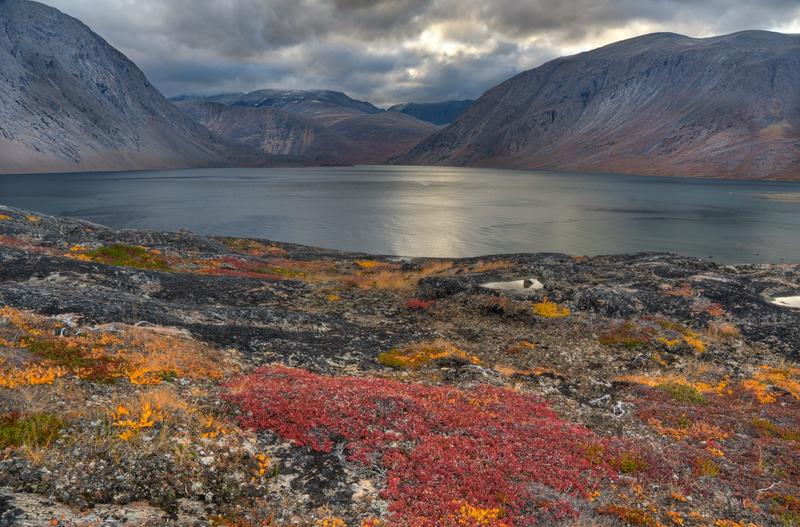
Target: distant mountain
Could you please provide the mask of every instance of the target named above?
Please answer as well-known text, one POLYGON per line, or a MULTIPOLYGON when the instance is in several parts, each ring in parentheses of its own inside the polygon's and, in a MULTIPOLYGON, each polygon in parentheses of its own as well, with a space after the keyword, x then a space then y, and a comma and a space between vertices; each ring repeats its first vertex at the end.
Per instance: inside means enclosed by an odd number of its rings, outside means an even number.
POLYGON ((355 115, 379 113, 383 111, 370 103, 353 99, 343 93, 329 90, 290 90, 264 89, 248 93, 212 95, 208 96, 179 96, 172 99, 174 101, 202 101, 222 103, 227 105, 259 108, 264 107, 278 108, 316 119, 320 122, 327 125, 355 115))
POLYGON ((432 103, 408 103, 398 104, 390 107, 388 111, 400 112, 437 125, 444 125, 449 124, 456 120, 474 101, 470 100, 449 100, 445 101, 432 103))
POLYGON ((437 126, 402 113, 388 111, 379 113, 357 115, 336 122, 330 126, 333 130, 364 147, 380 153, 375 162, 383 162, 393 157, 406 153, 422 140, 438 130, 437 126))
MULTIPOLYGON (((134 64, 79 21, 45 5, 25 0, 0 0, 0 172, 28 172, 173 168, 226 163, 231 152, 228 145, 185 116, 156 90, 134 64)), ((238 162, 253 162, 241 147, 235 147, 238 162)))
MULTIPOLYGON (((236 119, 246 123, 247 130, 253 131, 260 127, 262 140, 268 140, 269 130, 275 131, 273 124, 274 115, 255 111, 267 108, 283 110, 291 115, 282 117, 286 125, 292 115, 312 120, 316 125, 328 128, 329 134, 323 134, 320 128, 315 129, 315 150, 338 155, 325 158, 330 160, 337 156, 343 163, 381 163, 390 158, 404 153, 438 129, 435 125, 401 113, 384 111, 367 102, 357 101, 340 92, 321 90, 284 90, 266 89, 244 94, 226 94, 206 96, 180 96, 172 99, 183 108, 194 108, 196 104, 210 102, 251 111, 236 112, 236 119), (259 119, 266 120, 260 125, 256 124, 259 119), (346 145, 342 140, 350 141, 346 145)), ((231 122, 224 125, 218 123, 208 128, 230 140, 242 141, 242 136, 249 136, 248 145, 261 142, 231 122)), ((295 132, 310 124, 308 120, 302 125, 295 119, 295 132)), ((305 161, 313 161, 316 157, 309 158, 310 152, 303 155, 305 161)), ((207 125, 208 118, 198 119, 201 124, 207 125)), ((189 111, 189 115, 197 120, 197 113, 189 111)), ((234 113, 228 112, 225 118, 233 118, 234 113)))
POLYGON ((378 157, 387 158, 371 150, 365 148, 312 119, 277 108, 263 107, 230 106, 216 102, 199 102, 188 100, 180 100, 175 103, 187 115, 214 133, 224 138, 251 146, 269 154, 294 157, 315 164, 351 164, 375 162, 378 157))
POLYGON ((642 36, 569 57, 560 58, 520 74, 486 92, 451 125, 423 141, 408 154, 395 160, 400 163, 515 167, 647 174, 744 178, 780 178, 800 180, 800 36, 760 31, 748 31, 724 36, 700 39, 665 33, 642 36))

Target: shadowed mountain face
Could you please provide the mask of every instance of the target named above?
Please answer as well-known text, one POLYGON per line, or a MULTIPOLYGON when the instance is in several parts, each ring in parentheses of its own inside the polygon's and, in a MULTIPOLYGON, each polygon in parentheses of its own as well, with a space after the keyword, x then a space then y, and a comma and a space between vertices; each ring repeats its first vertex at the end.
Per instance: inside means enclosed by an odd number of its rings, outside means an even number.
POLYGON ((450 100, 434 103, 406 103, 394 105, 387 110, 391 111, 400 112, 437 125, 446 125, 451 123, 457 119, 474 101, 470 100, 450 100))
POLYGON ((353 164, 380 163, 406 152, 439 128, 433 124, 402 113, 382 110, 369 103, 355 100, 342 93, 329 91, 277 90, 269 89, 243 94, 224 94, 205 97, 182 96, 172 99, 190 116, 214 132, 231 141, 243 142, 269 152, 274 148, 295 150, 304 161, 337 164, 353 164), (205 110, 197 112, 206 103, 228 106, 228 111, 215 107, 213 120, 205 110), (299 137, 313 129, 313 141, 307 134, 301 142, 299 137))
POLYGON ((184 115, 155 89, 135 65, 79 21, 45 5, 24 0, 0 0, 0 172, 24 172, 110 170, 189 167, 223 163, 230 153, 229 146, 184 115))
POLYGON ((667 33, 646 35, 573 56, 561 58, 518 75, 483 94, 454 124, 428 138, 396 161, 401 163, 514 167, 713 177, 800 179, 800 36, 758 31, 750 31, 700 40, 667 33))
POLYGON ((216 102, 194 102, 185 100, 176 102, 177 106, 187 115, 214 133, 230 140, 248 145, 269 154, 299 158, 311 163, 327 164, 367 163, 375 160, 376 153, 359 145, 316 121, 278 108, 230 106, 216 102))
POLYGON ((243 94, 223 94, 204 97, 183 96, 175 97, 172 101, 203 101, 214 102, 234 106, 261 108, 265 107, 278 108, 311 118, 315 119, 324 124, 328 125, 355 115, 379 113, 383 111, 368 102, 355 100, 343 93, 326 90, 287 90, 265 89, 243 94))

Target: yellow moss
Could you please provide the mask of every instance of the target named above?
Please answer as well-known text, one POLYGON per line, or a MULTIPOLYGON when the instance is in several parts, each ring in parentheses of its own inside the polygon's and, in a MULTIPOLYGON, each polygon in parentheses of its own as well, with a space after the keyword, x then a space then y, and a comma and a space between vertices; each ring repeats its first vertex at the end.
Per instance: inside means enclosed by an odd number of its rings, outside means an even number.
POLYGON ((0 362, 0 385, 49 384, 56 378, 70 373, 84 379, 109 383, 122 377, 137 385, 154 385, 173 378, 211 379, 222 378, 224 364, 220 363, 220 354, 202 343, 169 328, 142 328, 119 325, 95 329, 87 329, 76 335, 62 335, 63 324, 52 319, 5 307, 0 310, 0 316, 9 323, 0 327, 0 344, 9 347, 26 349, 36 361, 25 369, 4 368, 0 362))
POLYGON ((689 387, 703 394, 714 394, 721 395, 730 393, 727 379, 722 380, 716 384, 698 381, 691 381, 684 377, 675 375, 625 375, 616 378, 617 381, 625 383, 642 385, 655 388, 661 386, 676 385, 689 387))
POLYGON ((203 422, 202 429, 204 430, 200 435, 201 438, 208 439, 215 439, 220 436, 226 435, 232 432, 233 429, 229 427, 224 423, 216 419, 212 416, 205 416, 201 418, 203 422))
POLYGON ((541 376, 547 374, 557 375, 554 369, 543 367, 537 367, 526 369, 518 369, 513 367, 500 364, 495 364, 493 369, 499 373, 507 377, 511 377, 516 375, 529 376, 541 376))
POLYGON ((66 369, 56 366, 46 366, 38 364, 34 364, 22 369, 18 368, 4 368, 4 361, 0 360, 0 387, 9 388, 17 388, 22 386, 43 385, 52 385, 56 378, 62 377, 67 373, 66 369))
POLYGON ((753 393, 753 394, 761 404, 770 404, 777 401, 777 396, 769 389, 774 386, 787 392, 796 399, 800 399, 800 368, 788 367, 782 368, 778 368, 767 366, 760 366, 753 378, 743 381, 742 384, 743 388, 753 393))
POLYGON ((380 267, 386 267, 387 263, 373 260, 360 260, 355 262, 356 265, 363 269, 372 269, 380 267))
POLYGON ((679 492, 673 492, 670 497, 674 500, 680 502, 687 502, 688 500, 684 495, 679 492))
POLYGON ((124 441, 128 441, 140 431, 146 428, 151 428, 157 423, 163 420, 164 417, 159 407, 155 408, 148 402, 142 404, 136 413, 138 417, 133 416, 131 411, 124 405, 118 405, 111 415, 113 426, 121 430, 118 437, 124 441))
POLYGON ((266 454, 262 452, 256 455, 256 461, 258 465, 257 474, 258 476, 263 477, 267 472, 267 470, 270 466, 272 461, 270 457, 266 454))
POLYGON ((39 223, 41 220, 42 219, 38 216, 34 215, 27 215, 25 218, 28 222, 33 223, 39 223))
POLYGON ((532 309, 533 313, 544 318, 562 318, 570 315, 570 310, 566 307, 550 301, 546 297, 542 302, 533 304, 532 309))
POLYGON ((442 339, 438 339, 433 341, 414 343, 401 348, 393 349, 378 356, 378 361, 387 366, 405 369, 417 369, 432 361, 441 359, 452 358, 463 360, 473 364, 481 364, 479 359, 457 348, 452 344, 442 339))
POLYGON ((333 516, 329 516, 318 520, 314 523, 316 527, 347 527, 345 522, 340 518, 333 516))
POLYGON ((672 522, 674 524, 680 526, 685 526, 685 520, 683 516, 680 512, 674 511, 667 511, 666 515, 672 522))
POLYGON ((662 336, 657 338, 657 341, 669 349, 673 349, 681 343, 681 339, 678 338, 674 339, 669 339, 662 336))
POLYGON ((683 338, 684 342, 692 348, 699 353, 706 352, 706 344, 699 338, 695 336, 689 335, 684 335, 683 338))
POLYGON ((7 221, 12 219, 12 217, 8 215, 4 214, 0 214, 0 221, 7 221))
POLYGON ((452 518, 456 525, 460 525, 473 527, 504 527, 508 525, 501 520, 504 514, 502 508, 482 508, 473 506, 468 503, 462 503, 459 507, 457 514, 453 515, 452 518))
POLYGON ((326 301, 332 303, 338 302, 342 299, 341 298, 338 294, 333 293, 326 295, 326 301))

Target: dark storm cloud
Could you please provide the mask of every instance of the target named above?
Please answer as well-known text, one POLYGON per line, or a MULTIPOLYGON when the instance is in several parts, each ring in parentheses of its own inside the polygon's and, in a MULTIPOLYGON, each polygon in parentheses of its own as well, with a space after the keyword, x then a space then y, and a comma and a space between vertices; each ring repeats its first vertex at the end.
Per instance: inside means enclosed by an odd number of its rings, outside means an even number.
POLYGON ((580 51, 647 32, 668 30, 698 37, 756 28, 800 32, 800 4, 795 0, 765 0, 754 2, 726 0, 453 0, 44 0, 50 4, 82 20, 133 59, 165 94, 246 91, 266 87, 338 89, 381 104, 407 100, 425 101, 475 97, 498 82, 556 56, 580 51))

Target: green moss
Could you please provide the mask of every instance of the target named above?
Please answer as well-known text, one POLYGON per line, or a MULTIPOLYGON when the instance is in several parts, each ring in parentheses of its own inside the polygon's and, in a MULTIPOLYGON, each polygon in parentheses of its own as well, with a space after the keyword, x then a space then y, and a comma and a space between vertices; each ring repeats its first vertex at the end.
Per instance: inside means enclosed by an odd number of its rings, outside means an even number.
POLYGON ((614 328, 598 337, 598 342, 604 345, 614 347, 618 347, 630 349, 636 349, 646 346, 650 340, 648 336, 641 333, 638 327, 632 322, 627 322, 614 328))
POLYGON ((178 373, 172 370, 165 370, 158 373, 160 379, 165 382, 173 382, 179 378, 178 373))
POLYGON ((21 343, 30 352, 56 365, 75 371, 79 371, 81 378, 104 384, 111 384, 115 382, 114 370, 118 367, 109 357, 95 357, 89 356, 87 350, 73 346, 65 339, 57 337, 48 338, 26 338, 21 343))
POLYGON ((59 366, 76 369, 88 366, 89 363, 79 348, 69 346, 66 341, 61 341, 58 339, 37 339, 27 338, 22 343, 30 352, 59 366))
POLYGON ((615 465, 620 472, 624 474, 633 474, 645 470, 647 467, 645 461, 635 454, 628 452, 623 452, 615 461, 615 465))
POLYGON ((0 417, 0 448, 27 446, 48 446, 56 439, 63 425, 63 421, 55 415, 47 413, 38 413, 28 415, 10 414, 0 417))
POLYGON ((788 441, 800 442, 800 430, 794 430, 782 427, 765 419, 758 418, 753 420, 753 425, 762 436, 782 439, 788 441))
POLYGON ((143 247, 120 244, 114 244, 107 246, 101 247, 92 251, 85 253, 86 257, 93 261, 104 264, 145 269, 166 271, 171 269, 164 258, 160 256, 158 252, 143 247))
POLYGON ((664 383, 657 386, 657 388, 667 393, 671 398, 675 400, 692 404, 701 405, 707 404, 707 401, 704 395, 692 386, 678 383, 664 383))

